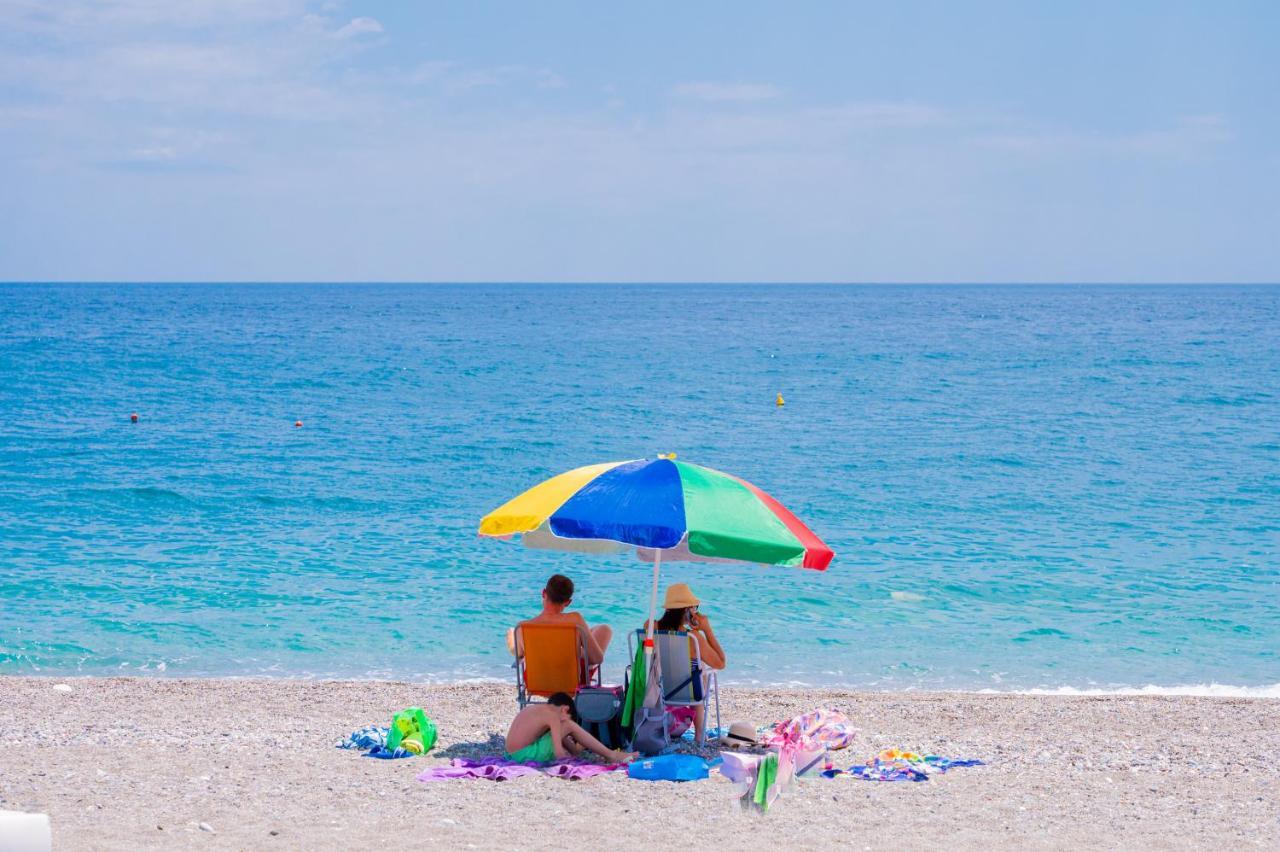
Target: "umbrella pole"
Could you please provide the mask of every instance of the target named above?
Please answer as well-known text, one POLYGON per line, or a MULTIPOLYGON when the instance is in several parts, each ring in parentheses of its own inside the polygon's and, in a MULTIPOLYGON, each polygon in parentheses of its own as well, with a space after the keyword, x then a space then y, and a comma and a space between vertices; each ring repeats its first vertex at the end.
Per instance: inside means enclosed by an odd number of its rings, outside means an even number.
POLYGON ((656 617, 656 605, 659 581, 660 561, 660 550, 654 548, 654 565, 649 613, 649 619, 647 625, 647 631, 644 646, 647 655, 652 655, 654 648, 654 633, 656 617))

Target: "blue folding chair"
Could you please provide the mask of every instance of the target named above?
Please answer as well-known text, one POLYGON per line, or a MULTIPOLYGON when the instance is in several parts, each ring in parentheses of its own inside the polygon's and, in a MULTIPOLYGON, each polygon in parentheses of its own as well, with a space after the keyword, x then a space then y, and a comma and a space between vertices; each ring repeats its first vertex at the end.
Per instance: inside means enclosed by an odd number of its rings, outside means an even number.
MULTIPOLYGON (((715 671, 702 664, 697 639, 685 631, 656 630, 654 634, 656 663, 658 668, 660 692, 664 721, 668 720, 670 707, 703 706, 705 726, 708 697, 714 698, 716 728, 721 728, 718 682, 715 671)), ((645 637, 644 629, 628 635, 628 658, 635 660, 635 650, 645 637)), ((664 735, 669 745, 668 725, 664 723, 664 735)), ((632 672, 628 665, 628 681, 632 672)))

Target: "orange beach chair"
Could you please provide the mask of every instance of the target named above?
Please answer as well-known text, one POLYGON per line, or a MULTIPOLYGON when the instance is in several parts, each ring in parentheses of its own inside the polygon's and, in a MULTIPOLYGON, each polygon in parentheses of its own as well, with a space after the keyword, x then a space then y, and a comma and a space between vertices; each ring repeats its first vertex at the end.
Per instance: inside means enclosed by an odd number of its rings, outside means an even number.
MULTIPOLYGON (((515 627, 517 701, 521 709, 538 698, 546 699, 557 692, 563 692, 573 697, 582 687, 592 685, 592 668, 589 663, 585 639, 575 625, 522 622, 515 627)), ((595 685, 600 685, 599 667, 594 670, 595 685)))

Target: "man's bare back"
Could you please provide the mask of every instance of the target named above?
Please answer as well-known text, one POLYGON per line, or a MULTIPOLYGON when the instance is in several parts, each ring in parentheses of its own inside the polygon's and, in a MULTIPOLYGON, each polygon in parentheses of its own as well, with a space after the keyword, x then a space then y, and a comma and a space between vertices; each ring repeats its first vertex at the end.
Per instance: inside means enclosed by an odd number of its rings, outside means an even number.
MULTIPOLYGON (((612 637, 612 629, 607 625, 590 626, 579 612, 565 611, 571 602, 574 589, 572 581, 562 575, 551 576, 542 592, 543 609, 538 615, 527 620, 531 623, 548 624, 560 624, 571 623, 578 627, 583 636, 587 647, 588 659, 592 666, 597 666, 602 663, 608 645, 612 637)), ((508 632, 508 648, 515 654, 515 641, 513 631, 508 632)))

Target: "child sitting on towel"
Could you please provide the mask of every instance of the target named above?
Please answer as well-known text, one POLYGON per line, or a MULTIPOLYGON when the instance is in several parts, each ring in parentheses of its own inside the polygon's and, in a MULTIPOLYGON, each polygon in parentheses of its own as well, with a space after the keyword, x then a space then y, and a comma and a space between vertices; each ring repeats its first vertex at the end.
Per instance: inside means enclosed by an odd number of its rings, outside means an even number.
POLYGON ((547 704, 531 704, 519 712, 513 721, 505 740, 506 758, 513 761, 547 763, 572 756, 579 757, 584 750, 589 750, 612 764, 630 763, 638 754, 609 749, 579 726, 572 718, 573 701, 565 692, 552 694, 547 704))

